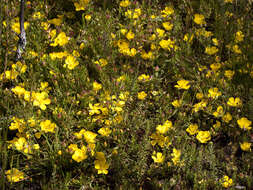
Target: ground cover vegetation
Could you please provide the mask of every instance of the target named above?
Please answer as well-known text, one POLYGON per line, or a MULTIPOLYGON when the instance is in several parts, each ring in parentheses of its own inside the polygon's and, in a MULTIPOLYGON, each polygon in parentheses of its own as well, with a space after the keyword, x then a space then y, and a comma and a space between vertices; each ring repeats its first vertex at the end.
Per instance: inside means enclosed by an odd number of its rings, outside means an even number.
POLYGON ((0 62, 0 189, 234 189, 253 189, 252 123, 253 119, 253 20, 252 1, 227 0, 159 1, 102 0, 26 1, 25 12, 26 49, 20 61, 15 61, 15 57, 20 30, 19 17, 19 1, 13 0, 1 1, 0 62))

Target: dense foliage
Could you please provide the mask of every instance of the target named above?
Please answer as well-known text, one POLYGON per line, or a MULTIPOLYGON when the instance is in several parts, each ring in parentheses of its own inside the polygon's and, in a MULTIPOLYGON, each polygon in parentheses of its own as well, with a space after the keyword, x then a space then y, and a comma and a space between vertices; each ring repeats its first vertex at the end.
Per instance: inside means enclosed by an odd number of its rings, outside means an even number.
POLYGON ((252 123, 253 119, 253 22, 252 0, 225 0, 159 1, 103 0, 27 1, 25 8, 25 26, 27 41, 26 49, 20 61, 14 61, 20 32, 19 15, 19 0, 5 0, 1 5, 0 58, 0 189, 165 189, 253 189, 252 123))

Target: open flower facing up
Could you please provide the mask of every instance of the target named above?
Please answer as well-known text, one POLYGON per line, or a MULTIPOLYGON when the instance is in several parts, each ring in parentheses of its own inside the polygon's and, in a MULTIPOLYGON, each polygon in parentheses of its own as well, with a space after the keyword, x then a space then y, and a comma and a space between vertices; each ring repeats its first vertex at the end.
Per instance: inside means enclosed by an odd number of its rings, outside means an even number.
POLYGON ((93 90, 96 91, 100 91, 98 90, 102 89, 102 84, 96 82, 96 81, 94 82, 93 83, 93 90))
POLYGON ((138 95, 138 99, 143 100, 146 98, 147 94, 143 91, 141 92, 139 92, 138 95))
POLYGON ((40 109, 44 110, 46 109, 46 105, 48 105, 52 102, 51 101, 48 97, 48 96, 47 92, 40 92, 42 93, 37 92, 32 94, 33 98, 33 105, 35 106, 39 106, 40 108, 40 109))
POLYGON ((88 157, 86 153, 86 147, 84 146, 83 145, 81 149, 77 148, 75 150, 73 156, 72 154, 72 159, 76 161, 76 162, 80 162, 84 160, 88 157))
POLYGON ((244 143, 240 143, 240 148, 244 151, 251 151, 251 144, 253 143, 246 142, 242 142, 244 143))
POLYGON ((45 132, 46 133, 50 132, 53 133, 55 132, 56 124, 51 122, 50 120, 46 120, 41 122, 40 123, 41 130, 45 132))
POLYGON ((201 143, 206 143, 211 140, 211 135, 209 131, 199 131, 196 137, 201 143))
POLYGON ((222 120, 227 123, 228 123, 232 120, 232 116, 228 111, 226 114, 222 116, 222 120))
POLYGON ((152 157, 152 159, 153 159, 155 163, 163 163, 165 159, 165 157, 161 152, 157 152, 157 154, 154 150, 152 157))
POLYGON ((12 170, 7 170, 5 173, 7 177, 7 180, 10 182, 15 182, 13 183, 18 182, 24 180, 24 172, 20 171, 17 169, 15 168, 10 169, 12 170))
POLYGON ((251 129, 250 125, 253 123, 251 121, 244 117, 240 118, 242 119, 237 120, 237 122, 240 128, 246 130, 250 130, 251 129))
POLYGON ((177 85, 175 85, 176 88, 181 89, 185 89, 186 90, 190 88, 189 81, 185 80, 179 80, 178 82, 177 80, 177 85))
POLYGON ((186 130, 190 135, 194 135, 194 134, 198 133, 198 125, 196 124, 190 124, 188 128, 186 130))
POLYGON ((64 67, 66 67, 70 70, 73 70, 77 65, 78 67, 79 63, 73 55, 68 55, 66 59, 65 58, 65 62, 64 67))
POLYGON ((242 103, 240 99, 241 98, 235 97, 237 98, 230 97, 227 103, 229 106, 233 107, 237 107, 242 105, 242 103))
POLYGON ((204 15, 200 14, 195 14, 194 17, 194 22, 199 25, 202 25, 206 23, 205 20, 205 19, 204 15))

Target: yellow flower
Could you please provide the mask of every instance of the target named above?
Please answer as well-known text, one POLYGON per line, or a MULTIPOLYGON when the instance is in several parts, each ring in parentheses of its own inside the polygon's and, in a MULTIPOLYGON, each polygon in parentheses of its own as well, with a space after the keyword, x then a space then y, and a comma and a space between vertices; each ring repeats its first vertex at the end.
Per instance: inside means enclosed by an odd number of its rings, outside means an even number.
POLYGON ((160 12, 163 14, 165 15, 163 16, 168 16, 174 13, 174 9, 171 7, 165 7, 165 9, 160 12))
POLYGON ((237 44, 232 47, 233 52, 238 53, 236 54, 241 54, 242 52, 238 45, 237 44))
POLYGON ((201 143, 205 143, 210 140, 211 140, 211 135, 209 131, 199 131, 196 137, 201 143))
POLYGON ((141 53, 141 57, 145 60, 149 60, 148 59, 152 60, 154 57, 152 51, 149 51, 147 54, 145 50, 144 49, 141 53))
POLYGON ((222 118, 223 121, 227 123, 229 123, 232 119, 232 115, 230 113, 226 113, 222 118))
POLYGON ((223 178, 219 180, 222 185, 224 188, 228 188, 232 186, 233 182, 233 180, 227 176, 224 176, 223 178))
POLYGON ((182 100, 174 100, 172 103, 172 104, 175 108, 179 108, 182 104, 182 100))
POLYGON ((214 129, 219 129, 221 125, 221 122, 217 121, 216 122, 213 126, 214 129))
POLYGON ((86 7, 90 1, 91 0, 79 0, 79 2, 75 2, 74 4, 76 12, 77 11, 85 10, 86 7))
POLYGON ((98 60, 100 61, 96 61, 95 64, 97 64, 101 66, 102 67, 106 66, 108 63, 106 59, 101 58, 101 59, 98 60))
POLYGON ((235 73, 234 71, 230 70, 226 70, 224 75, 230 80, 232 79, 235 73))
POLYGON ((33 105, 35 106, 39 106, 40 108, 40 109, 44 110, 46 109, 46 105, 48 105, 52 102, 51 101, 48 97, 48 94, 45 92, 40 92, 42 93, 37 92, 32 94, 33 100, 33 105))
POLYGON ((7 180, 10 182, 14 182, 14 183, 24 180, 24 172, 22 172, 15 168, 10 169, 12 170, 8 170, 4 173, 7 175, 7 180))
POLYGON ((164 136, 158 132, 153 133, 151 136, 150 136, 152 140, 151 141, 151 145, 154 146, 157 144, 161 147, 164 147, 165 141, 166 140, 164 136))
POLYGON ((242 143, 240 143, 240 148, 244 151, 251 151, 251 144, 253 143, 244 142, 242 143))
POLYGON ((125 35, 127 33, 127 29, 123 28, 124 29, 120 29, 121 34, 125 35))
POLYGON ((53 60, 55 60, 57 58, 62 59, 62 58, 67 56, 68 54, 66 51, 64 52, 53 52, 49 54, 50 58, 53 60))
POLYGON ((133 10, 135 11, 129 10, 128 9, 125 13, 125 16, 131 19, 137 19, 141 14, 141 9, 139 8, 137 9, 133 10))
POLYGON ((41 149, 40 148, 39 144, 34 144, 33 147, 35 150, 41 149))
POLYGON ((151 77, 149 75, 143 74, 139 76, 138 79, 138 80, 143 82, 148 81, 149 81, 151 77))
POLYGON ((98 84, 95 80, 95 82, 93 82, 93 89, 94 91, 98 91, 103 88, 102 87, 102 86, 99 82, 98 84))
POLYGON ((178 161, 180 161, 181 151, 174 148, 173 149, 173 153, 170 155, 173 157, 172 160, 175 166, 176 165, 180 162, 178 161))
POLYGON ((40 19, 43 15, 42 16, 41 12, 35 12, 32 17, 35 19, 40 19))
POLYGON ((79 65, 79 63, 73 55, 68 55, 66 59, 65 60, 64 68, 65 67, 67 66, 68 69, 73 70, 75 67, 79 65))
POLYGON ((242 31, 238 31, 237 33, 236 31, 235 38, 235 42, 237 43, 243 41, 244 37, 244 33, 243 35, 242 31))
POLYGON ((89 21, 91 20, 91 15, 86 15, 85 18, 88 22, 89 21))
POLYGON ((217 48, 214 46, 209 47, 211 46, 205 48, 205 53, 209 54, 207 55, 212 55, 217 53, 218 52, 218 48, 217 48))
POLYGON ((195 34, 191 34, 191 37, 188 33, 184 35, 184 39, 183 40, 190 43, 192 42, 194 35, 195 34))
POLYGON ((28 145, 28 144, 25 138, 23 137, 19 137, 21 138, 16 139, 14 143, 13 144, 17 150, 21 151, 25 151, 24 150, 28 145))
POLYGON ((88 157, 86 153, 86 151, 87 151, 85 146, 84 145, 81 149, 77 148, 78 149, 75 149, 73 156, 72 154, 72 159, 76 161, 76 162, 80 162, 84 160, 88 157))
POLYGON ((202 102, 196 103, 193 107, 193 111, 195 112, 199 112, 197 111, 201 110, 206 107, 208 102, 207 101, 203 99, 203 100, 200 101, 202 102))
POLYGON ((98 131, 98 133, 102 135, 103 136, 109 136, 111 133, 111 129, 107 127, 102 127, 104 128, 100 128, 98 131))
POLYGON ((56 124, 55 123, 51 123, 51 121, 50 120, 47 120, 40 122, 40 126, 42 131, 45 131, 45 133, 50 132, 54 133, 56 131, 54 131, 56 127, 56 124))
POLYGON ((129 40, 133 39, 135 35, 131 30, 126 34, 126 38, 129 40))
POLYGON ((159 133, 164 134, 168 132, 166 131, 170 130, 168 129, 172 127, 172 122, 170 121, 167 122, 171 122, 165 125, 158 125, 156 128, 156 129, 159 133))
POLYGON ((79 47, 81 50, 84 49, 85 45, 86 44, 82 42, 79 47))
POLYGON ((163 163, 165 159, 165 158, 164 154, 163 156, 161 152, 157 152, 157 154, 154 150, 152 157, 152 159, 153 159, 155 163, 163 163))
POLYGON ((223 107, 221 106, 219 106, 215 112, 212 114, 216 117, 220 117, 223 116, 224 112, 223 107))
POLYGON ((83 136, 85 140, 88 144, 91 143, 95 143, 96 141, 96 139, 95 139, 97 135, 97 134, 90 131, 85 131, 83 135, 83 136))
POLYGON ((218 88, 213 88, 209 89, 208 93, 209 91, 208 97, 214 98, 214 99, 219 97, 220 95, 221 97, 221 93, 218 88))
MULTIPOLYGON (((12 30, 18 34, 20 34, 20 25, 19 18, 14 19, 16 20, 16 22, 12 22, 11 27, 12 30)), ((24 22, 24 26, 25 30, 27 29, 30 24, 28 22, 24 22)))
POLYGON ((53 24, 57 26, 60 26, 62 22, 62 18, 64 17, 59 17, 61 18, 56 18, 49 20, 48 21, 49 24, 53 24))
POLYGON ((237 97, 237 98, 230 97, 227 103, 228 105, 233 107, 237 107, 242 105, 242 103, 240 99, 240 98, 237 97))
POLYGON ((143 100, 146 98, 147 94, 143 91, 141 92, 139 92, 138 95, 138 99, 143 100))
POLYGON ((218 44, 219 44, 217 39, 215 38, 213 38, 212 41, 214 45, 218 46, 218 44))
POLYGON ((127 7, 132 3, 128 0, 123 0, 125 1, 121 1, 120 4, 121 7, 127 7))
POLYGON ((79 57, 80 57, 80 53, 78 51, 74 50, 73 50, 72 54, 74 55, 72 56, 79 57))
POLYGON ((74 134, 78 139, 82 139, 86 130, 84 129, 80 130, 78 133, 74 133, 74 134))
POLYGON ((225 3, 233 3, 233 0, 224 0, 225 3))
POLYGON ((51 46, 55 46, 53 47, 60 45, 58 46, 63 46, 68 43, 68 38, 64 32, 62 32, 59 34, 58 35, 54 40, 54 42, 49 45, 51 46))
POLYGON ((198 125, 196 124, 190 124, 188 128, 186 130, 190 135, 194 135, 194 134, 198 133, 198 125))
POLYGON ((10 91, 15 92, 13 93, 19 96, 19 97, 24 94, 26 90, 23 88, 19 86, 17 86, 10 91))
POLYGON ((163 37, 165 32, 163 29, 157 28, 156 31, 157 32, 159 37, 163 37))
POLYGON ((195 14, 194 17, 194 22, 199 25, 201 25, 206 24, 204 15, 200 14, 195 14))
POLYGON ((106 162, 106 160, 103 152, 97 152, 96 155, 96 160, 94 161, 95 169, 99 170, 98 171, 98 174, 108 174, 109 163, 108 165, 106 162))
POLYGON ((44 30, 47 31, 49 29, 50 25, 49 23, 45 22, 41 22, 41 28, 42 26, 44 30))
POLYGON ((204 94, 202 93, 197 93, 196 96, 197 99, 199 100, 203 98, 204 96, 204 94))
POLYGON ((240 128, 246 130, 250 130, 251 129, 250 125, 253 123, 251 121, 244 117, 240 118, 242 119, 237 120, 237 122, 240 128))
POLYGON ((176 88, 181 89, 185 89, 186 90, 190 88, 189 81, 185 80, 179 80, 178 82, 177 80, 177 85, 175 85, 176 88))
POLYGON ((89 115, 100 114, 100 105, 98 103, 93 105, 89 103, 89 109, 90 107, 89 114, 89 115))
POLYGON ((38 139, 41 137, 41 133, 39 132, 37 132, 33 135, 38 139))
POLYGON ((173 28, 173 24, 169 22, 165 22, 162 24, 165 29, 165 30, 169 31, 173 28))

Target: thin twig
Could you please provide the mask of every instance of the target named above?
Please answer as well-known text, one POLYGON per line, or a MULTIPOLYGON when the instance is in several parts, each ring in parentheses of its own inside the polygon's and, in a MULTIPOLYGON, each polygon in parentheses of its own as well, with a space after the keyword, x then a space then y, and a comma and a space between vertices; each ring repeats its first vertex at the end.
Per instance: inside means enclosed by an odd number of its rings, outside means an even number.
POLYGON ((25 50, 26 44, 26 35, 24 25, 24 12, 25 4, 25 0, 21 0, 20 11, 20 32, 17 51, 16 57, 16 61, 20 60, 22 58, 22 54, 25 50))

